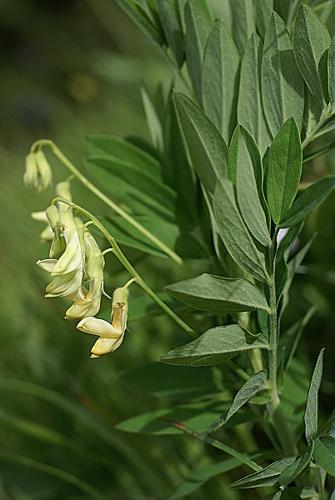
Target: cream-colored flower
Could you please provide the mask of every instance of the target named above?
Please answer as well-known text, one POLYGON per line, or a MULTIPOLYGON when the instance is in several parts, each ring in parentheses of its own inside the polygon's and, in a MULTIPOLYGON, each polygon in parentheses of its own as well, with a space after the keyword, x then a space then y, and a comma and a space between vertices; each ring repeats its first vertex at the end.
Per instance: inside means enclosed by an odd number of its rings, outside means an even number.
POLYGON ((128 310, 128 291, 127 286, 115 290, 113 298, 111 321, 110 323, 104 320, 92 317, 85 318, 80 321, 77 326, 77 329, 86 333, 99 336, 99 338, 92 347, 91 352, 91 358, 96 358, 108 353, 113 352, 120 346, 123 340, 127 324, 128 310))
POLYGON ((40 267, 48 272, 54 278, 47 287, 46 292, 46 297, 70 296, 77 293, 82 284, 84 268, 84 263, 78 227, 71 210, 67 210, 60 213, 58 222, 53 221, 54 239, 50 254, 52 257, 64 248, 58 259, 52 258, 41 260, 37 262, 40 267))
POLYGON ((86 278, 88 285, 88 290, 84 285, 79 289, 77 294, 74 298, 74 303, 66 312, 66 319, 79 319, 88 316, 95 316, 99 311, 101 302, 103 287, 103 279, 104 259, 100 249, 96 241, 89 231, 86 229, 84 233, 85 266, 86 278))
POLYGON ((38 151, 29 153, 26 158, 26 166, 25 170, 24 179, 25 184, 31 186, 35 188, 39 191, 43 191, 47 189, 52 183, 52 171, 50 166, 43 151, 39 149, 38 151))

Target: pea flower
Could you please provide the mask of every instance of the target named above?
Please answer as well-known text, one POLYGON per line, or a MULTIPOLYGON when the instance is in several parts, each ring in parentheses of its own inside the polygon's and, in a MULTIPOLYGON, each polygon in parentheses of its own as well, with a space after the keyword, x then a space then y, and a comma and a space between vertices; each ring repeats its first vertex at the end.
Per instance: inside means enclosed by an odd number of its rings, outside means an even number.
POLYGON ((108 353, 113 352, 120 347, 123 340, 127 324, 128 310, 128 286, 130 282, 128 284, 121 288, 116 289, 113 296, 111 322, 92 317, 87 317, 83 319, 78 323, 77 328, 82 332, 98 336, 99 337, 91 349, 91 358, 96 358, 108 353))
POLYGON ((74 297, 74 303, 66 312, 66 319, 79 319, 88 316, 95 316, 100 309, 103 287, 103 279, 104 259, 100 249, 96 241, 89 231, 86 229, 84 233, 85 267, 86 279, 88 283, 88 289, 84 286, 80 287, 77 293, 74 297))
POLYGON ((52 183, 52 171, 50 166, 43 151, 39 150, 36 152, 31 152, 27 155, 26 160, 26 165, 24 177, 24 183, 35 188, 40 192, 46 190, 52 183))
MULTIPOLYGON (((82 283, 84 267, 83 257, 78 226, 71 210, 67 209, 59 213, 59 220, 52 222, 55 235, 55 240, 51 248, 51 258, 38 261, 37 263, 41 268, 50 273, 53 279, 46 288, 46 297, 51 297, 70 296, 77 293, 82 283), (58 259, 52 258, 65 247, 58 259)), ((53 211, 46 211, 50 221, 53 215, 57 215, 53 211)))

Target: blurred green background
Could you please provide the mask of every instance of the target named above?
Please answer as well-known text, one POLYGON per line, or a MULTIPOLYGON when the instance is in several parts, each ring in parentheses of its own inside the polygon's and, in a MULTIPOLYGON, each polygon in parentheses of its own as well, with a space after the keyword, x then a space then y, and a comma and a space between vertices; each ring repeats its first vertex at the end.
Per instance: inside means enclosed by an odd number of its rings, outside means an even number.
MULTIPOLYGON (((85 152, 85 136, 98 133, 122 135, 136 133, 146 136, 146 127, 140 101, 139 82, 152 87, 159 81, 171 78, 171 71, 159 52, 137 29, 111 0, 0 0, 1 59, 0 102, 0 166, 1 282, 0 318, 1 330, 0 371, 0 499, 74 499, 78 498, 145 499, 164 498, 194 466, 210 462, 221 456, 184 436, 170 437, 136 436, 115 430, 112 426, 121 420, 159 405, 120 378, 122 371, 154 361, 182 336, 168 320, 157 319, 138 322, 132 327, 123 348, 96 363, 89 359, 91 339, 76 332, 73 325, 63 320, 66 302, 43 299, 45 278, 35 265, 36 259, 46 257, 48 249, 39 240, 40 224, 31 220, 30 212, 45 209, 50 200, 51 192, 40 195, 23 187, 24 158, 31 143, 38 138, 52 138, 80 168, 85 152)), ((287 324, 293 323, 312 302, 318 309, 306 332, 301 350, 312 363, 321 345, 327 345, 326 373, 321 397, 325 415, 332 410, 335 390, 333 372, 334 353, 335 215, 334 196, 307 223, 304 239, 317 232, 311 252, 295 283, 287 324)), ((171 271, 163 261, 134 252, 127 252, 154 288, 178 279, 177 271, 171 271)), ((211 481, 191 498, 239 498, 239 494, 227 490, 222 476, 211 481)), ((107 257, 108 283, 111 288, 121 285, 125 277, 116 262, 107 257)), ((74 196, 88 208, 95 207, 97 202, 77 187, 74 196)), ((63 171, 54 161, 59 181, 65 176, 63 171)), ((313 166, 323 172, 325 162, 324 158, 313 166)), ((328 164, 335 163, 330 154, 328 164)))

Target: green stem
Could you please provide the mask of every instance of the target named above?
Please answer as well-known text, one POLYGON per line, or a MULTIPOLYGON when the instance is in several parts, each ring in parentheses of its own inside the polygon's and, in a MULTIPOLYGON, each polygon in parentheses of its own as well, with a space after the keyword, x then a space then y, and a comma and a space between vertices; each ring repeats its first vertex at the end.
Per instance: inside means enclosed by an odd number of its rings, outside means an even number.
POLYGON ((331 119, 333 115, 333 113, 326 110, 325 112, 324 110, 319 121, 310 134, 306 136, 306 137, 302 144, 302 150, 303 150, 316 138, 320 136, 319 132, 329 119, 331 119))
POLYGON ((51 140, 46 139, 37 141, 30 147, 32 151, 37 148, 45 146, 50 147, 54 154, 62 163, 82 184, 102 201, 130 224, 138 231, 142 234, 158 248, 175 262, 180 265, 183 263, 181 258, 177 254, 158 238, 133 218, 130 214, 125 211, 101 191, 80 172, 77 168, 62 152, 51 140))
POLYGON ((246 455, 241 453, 225 444, 211 437, 204 433, 200 433, 193 431, 187 427, 183 424, 178 422, 170 422, 176 429, 180 430, 189 435, 212 446, 213 447, 222 451, 230 455, 238 460, 247 466, 251 469, 257 472, 262 470, 262 467, 252 460, 246 455))
POLYGON ((80 212, 92 221, 95 226, 99 229, 111 246, 114 254, 129 273, 136 281, 136 282, 142 289, 172 320, 183 330, 193 338, 197 336, 193 329, 187 325, 184 321, 169 308, 159 297, 146 283, 128 260, 118 245, 116 241, 102 224, 95 216, 85 209, 74 203, 59 197, 57 197, 51 202, 54 203, 60 201, 70 206, 74 209, 80 212))
POLYGON ((272 397, 271 404, 272 415, 277 434, 282 446, 284 452, 288 455, 296 455, 297 452, 295 443, 288 424, 287 419, 282 410, 280 398, 278 390, 277 376, 278 364, 278 319, 275 276, 275 260, 277 240, 277 231, 276 229, 273 239, 270 254, 269 273, 270 277, 269 286, 269 303, 270 307, 269 320, 269 342, 270 346, 269 355, 269 384, 272 397))

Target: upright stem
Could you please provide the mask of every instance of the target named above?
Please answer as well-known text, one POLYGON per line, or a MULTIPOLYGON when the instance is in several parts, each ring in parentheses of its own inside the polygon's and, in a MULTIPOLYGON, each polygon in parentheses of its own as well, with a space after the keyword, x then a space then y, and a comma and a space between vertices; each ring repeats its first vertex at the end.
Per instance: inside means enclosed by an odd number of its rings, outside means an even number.
POLYGON ((272 415, 278 437, 281 443, 284 452, 288 455, 296 455, 297 452, 295 443, 285 416, 282 409, 278 388, 277 378, 278 362, 278 319, 275 276, 275 260, 277 240, 277 231, 275 231, 270 252, 269 273, 270 277, 269 286, 269 301, 270 305, 269 322, 269 342, 270 346, 269 357, 269 383, 272 397, 271 406, 272 415))
POLYGON ((82 174, 77 168, 62 152, 51 140, 39 140, 32 145, 31 150, 33 150, 39 147, 46 146, 50 147, 54 154, 62 163, 82 184, 102 201, 130 224, 138 231, 142 234, 158 248, 175 262, 180 265, 182 265, 182 259, 171 249, 163 242, 139 223, 128 213, 121 208, 101 191, 82 174))

